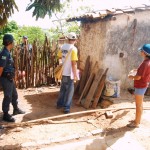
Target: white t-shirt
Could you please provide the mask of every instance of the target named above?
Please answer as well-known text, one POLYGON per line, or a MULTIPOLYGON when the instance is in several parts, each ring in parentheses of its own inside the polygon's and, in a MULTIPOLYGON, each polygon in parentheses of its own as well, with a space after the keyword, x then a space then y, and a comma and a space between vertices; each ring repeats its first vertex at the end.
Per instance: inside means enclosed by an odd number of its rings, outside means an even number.
POLYGON ((72 66, 71 61, 77 61, 78 60, 77 53, 77 48, 72 44, 64 44, 61 48, 62 62, 62 63, 66 62, 65 63, 63 67, 63 71, 62 75, 67 76, 71 76, 71 74, 72 66), (68 56, 67 55, 69 51, 71 51, 68 56), (66 56, 67 56, 67 60, 65 61, 66 56))

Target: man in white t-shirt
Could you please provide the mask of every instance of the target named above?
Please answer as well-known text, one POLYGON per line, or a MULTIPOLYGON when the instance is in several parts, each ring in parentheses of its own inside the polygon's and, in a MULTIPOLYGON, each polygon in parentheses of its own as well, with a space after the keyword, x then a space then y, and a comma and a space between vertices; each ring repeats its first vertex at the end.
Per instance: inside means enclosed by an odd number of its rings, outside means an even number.
POLYGON ((77 37, 75 33, 71 32, 72 33, 69 33, 67 37, 68 41, 68 43, 66 43, 62 46, 60 51, 58 52, 58 56, 60 60, 61 58, 63 65, 63 69, 61 86, 59 95, 57 103, 57 108, 64 108, 64 113, 69 113, 71 105, 74 92, 74 81, 78 80, 77 79, 77 64, 78 58, 77 53, 77 49, 74 45, 76 42, 77 37))

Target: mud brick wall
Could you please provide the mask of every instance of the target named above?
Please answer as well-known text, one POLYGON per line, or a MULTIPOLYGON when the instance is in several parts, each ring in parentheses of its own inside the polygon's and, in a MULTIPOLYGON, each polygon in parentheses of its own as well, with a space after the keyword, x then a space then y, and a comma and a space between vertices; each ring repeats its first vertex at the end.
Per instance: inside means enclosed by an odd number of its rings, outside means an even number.
POLYGON ((123 88, 132 87, 132 83, 128 78, 127 76, 129 71, 134 68, 137 68, 140 63, 141 63, 142 59, 139 54, 138 49, 140 47, 144 44, 146 43, 150 43, 150 20, 149 13, 150 15, 150 10, 145 10, 147 11, 141 11, 130 14, 121 14, 116 16, 112 19, 105 21, 101 21, 93 23, 82 23, 81 28, 80 42, 79 46, 80 52, 80 68, 84 68, 85 61, 88 55, 90 55, 92 59, 93 62, 98 61, 101 68, 105 68, 108 67, 109 69, 108 76, 110 76, 116 79, 120 79, 121 81, 121 87, 123 88))

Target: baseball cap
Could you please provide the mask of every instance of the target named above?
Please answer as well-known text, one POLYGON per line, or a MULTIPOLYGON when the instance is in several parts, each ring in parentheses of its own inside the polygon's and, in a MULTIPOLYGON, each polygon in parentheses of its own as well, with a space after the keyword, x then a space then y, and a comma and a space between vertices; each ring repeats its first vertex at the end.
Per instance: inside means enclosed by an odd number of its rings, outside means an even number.
POLYGON ((139 48, 140 51, 144 51, 145 54, 149 56, 150 56, 150 44, 144 44, 143 46, 139 48))
POLYGON ((10 34, 5 34, 3 38, 3 45, 7 46, 8 45, 14 41, 14 37, 10 34))
POLYGON ((70 32, 67 36, 68 39, 73 39, 71 40, 76 39, 77 39, 77 37, 75 33, 74 32, 70 32))

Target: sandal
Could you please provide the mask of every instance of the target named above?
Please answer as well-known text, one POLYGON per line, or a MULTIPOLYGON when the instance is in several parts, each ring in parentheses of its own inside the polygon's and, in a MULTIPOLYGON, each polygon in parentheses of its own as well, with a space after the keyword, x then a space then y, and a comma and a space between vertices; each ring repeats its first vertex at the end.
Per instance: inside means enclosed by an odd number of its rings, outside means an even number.
POLYGON ((139 125, 136 125, 135 122, 130 122, 132 123, 127 124, 127 127, 132 128, 139 128, 139 125))

